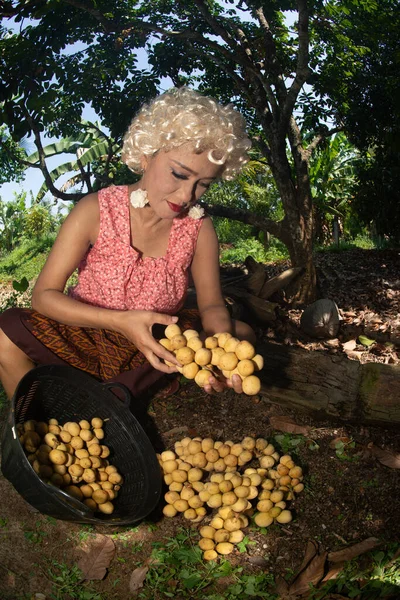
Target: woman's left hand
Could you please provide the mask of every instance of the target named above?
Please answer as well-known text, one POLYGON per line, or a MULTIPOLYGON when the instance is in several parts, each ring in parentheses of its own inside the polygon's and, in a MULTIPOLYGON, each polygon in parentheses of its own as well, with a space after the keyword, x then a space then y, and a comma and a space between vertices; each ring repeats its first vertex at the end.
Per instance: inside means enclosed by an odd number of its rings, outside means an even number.
POLYGON ((238 374, 234 374, 231 379, 227 379, 221 375, 218 379, 214 376, 210 377, 208 384, 203 387, 204 391, 208 393, 217 392, 222 392, 227 388, 231 388, 238 394, 243 393, 242 384, 242 379, 238 374))

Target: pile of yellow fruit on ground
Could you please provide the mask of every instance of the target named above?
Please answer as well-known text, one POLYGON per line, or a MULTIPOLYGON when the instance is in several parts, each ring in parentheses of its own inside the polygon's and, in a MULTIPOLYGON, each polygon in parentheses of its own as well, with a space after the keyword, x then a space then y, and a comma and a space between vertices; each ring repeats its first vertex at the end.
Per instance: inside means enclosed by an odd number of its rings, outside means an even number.
MULTIPOLYGON (((192 379, 201 387, 207 384, 211 376, 219 377, 219 372, 229 380, 235 374, 241 376, 243 392, 248 395, 258 394, 261 388, 261 381, 254 373, 261 370, 264 364, 263 357, 256 353, 254 346, 246 340, 241 341, 227 332, 217 333, 202 340, 196 330, 190 329, 183 331, 176 323, 165 327, 165 337, 158 342, 174 354, 182 366, 178 369, 187 379, 192 379)), ((173 365, 166 360, 166 364, 173 365)))
POLYGON ((302 468, 296 465, 290 455, 280 455, 266 439, 247 436, 240 443, 216 441, 210 438, 186 437, 175 443, 174 450, 167 450, 157 455, 168 490, 164 496, 166 503, 163 509, 164 516, 171 517, 181 514, 192 523, 199 523, 208 515, 211 522, 199 528, 200 538, 199 544, 205 560, 215 560, 220 554, 230 554, 236 545, 242 541, 245 535, 243 529, 248 526, 250 517, 258 527, 267 527, 275 522, 282 524, 289 523, 292 519, 292 514, 286 505, 299 493, 304 489, 302 468), (255 467, 248 467, 249 463, 255 463, 255 467))
POLYGON ((93 511, 110 514, 115 510, 112 502, 117 496, 124 479, 116 467, 109 462, 110 449, 102 443, 105 436, 103 419, 94 416, 91 421, 67 422, 62 425, 56 419, 52 418, 48 422, 32 420, 17 425, 17 431, 20 442, 36 474, 47 483, 63 489, 66 493, 83 502, 93 511))

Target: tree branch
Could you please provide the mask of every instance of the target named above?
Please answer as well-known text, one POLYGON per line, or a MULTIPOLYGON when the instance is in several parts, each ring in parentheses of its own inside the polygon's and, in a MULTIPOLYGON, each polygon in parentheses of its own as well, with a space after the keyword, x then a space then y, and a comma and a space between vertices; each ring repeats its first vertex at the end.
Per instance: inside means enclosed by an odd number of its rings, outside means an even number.
POLYGON ((323 140, 328 138, 337 133, 344 130, 344 126, 340 126, 325 132, 321 132, 315 136, 309 145, 307 146, 306 151, 310 156, 312 153, 315 149, 323 140))
POLYGON ((39 156, 39 167, 42 172, 47 186, 49 191, 55 196, 63 200, 75 201, 81 198, 83 194, 67 194, 57 189, 54 185, 47 167, 45 160, 45 155, 40 136, 40 132, 35 122, 27 110, 24 110, 26 117, 27 121, 34 135, 35 140, 35 144, 38 150, 39 156))
POLYGON ((75 7, 88 13, 96 19, 101 25, 106 33, 112 33, 115 29, 115 24, 104 16, 102 12, 95 8, 95 6, 80 2, 79 0, 63 0, 65 3, 75 7))
POLYGON ((266 50, 266 62, 269 66, 269 72, 274 81, 278 99, 281 104, 286 100, 287 92, 281 73, 282 73, 282 68, 276 54, 276 47, 269 24, 265 16, 262 8, 257 8, 256 13, 264 38, 266 50))
MULTIPOLYGON (((211 14, 206 4, 203 0, 193 0, 198 7, 200 12, 207 23, 212 28, 216 35, 221 37, 231 49, 236 53, 238 49, 238 45, 230 33, 223 27, 219 23, 211 14)), ((179 0, 180 5, 184 4, 183 0, 179 0)))
POLYGON ((233 220, 236 220, 249 225, 255 226, 260 229, 269 232, 277 238, 282 239, 282 225, 283 221, 279 222, 276 222, 272 220, 249 212, 245 210, 219 205, 211 205, 200 201, 199 203, 209 215, 226 218, 233 220))
POLYGON ((307 5, 307 0, 298 0, 298 12, 299 16, 298 25, 298 57, 295 77, 293 82, 289 89, 285 102, 282 109, 279 127, 280 133, 286 131, 290 118, 293 112, 296 101, 300 91, 307 79, 310 73, 310 69, 308 65, 309 59, 309 35, 308 31, 309 19, 309 15, 307 5))

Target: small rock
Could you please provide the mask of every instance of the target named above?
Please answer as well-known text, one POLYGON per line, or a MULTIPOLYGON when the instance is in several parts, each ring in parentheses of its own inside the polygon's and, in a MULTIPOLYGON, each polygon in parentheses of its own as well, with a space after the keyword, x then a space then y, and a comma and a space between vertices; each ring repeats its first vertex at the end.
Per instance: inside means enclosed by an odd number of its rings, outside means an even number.
POLYGON ((302 330, 310 336, 316 338, 335 338, 339 329, 339 323, 340 319, 339 314, 339 310, 335 302, 329 299, 320 299, 306 307, 301 316, 300 323, 302 330))

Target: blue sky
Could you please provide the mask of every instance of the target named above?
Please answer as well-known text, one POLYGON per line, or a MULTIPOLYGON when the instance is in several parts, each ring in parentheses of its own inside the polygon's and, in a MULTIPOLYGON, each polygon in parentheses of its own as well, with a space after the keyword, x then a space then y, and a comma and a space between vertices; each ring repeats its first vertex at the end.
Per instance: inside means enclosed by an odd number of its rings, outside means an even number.
MULTIPOLYGON (((42 173, 39 169, 30 168, 25 173, 25 177, 23 182, 19 183, 12 182, 0 185, 0 196, 4 202, 14 198, 14 193, 25 191, 29 193, 31 190, 35 197, 41 187, 44 181, 42 173)), ((46 160, 46 162, 50 170, 74 157, 74 155, 63 154, 62 157, 53 157, 46 160)), ((93 109, 88 105, 86 105, 83 112, 83 118, 86 120, 95 121, 98 117, 93 109)), ((32 140, 28 138, 27 141, 28 147, 28 151, 35 152, 36 148, 32 140)), ((45 137, 47 138, 42 138, 43 145, 47 145, 56 141, 56 138, 45 137)))

